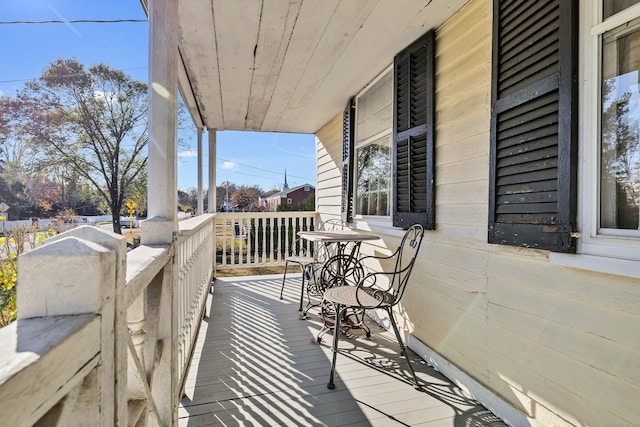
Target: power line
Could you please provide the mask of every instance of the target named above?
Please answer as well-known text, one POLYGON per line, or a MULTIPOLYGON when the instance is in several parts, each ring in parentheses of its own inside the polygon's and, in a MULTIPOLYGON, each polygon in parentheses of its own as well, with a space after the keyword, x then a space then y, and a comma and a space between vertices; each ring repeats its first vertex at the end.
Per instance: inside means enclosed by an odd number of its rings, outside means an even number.
POLYGON ((125 19, 103 20, 77 19, 79 20, 55 20, 33 21, 26 20, 22 21, 0 21, 0 25, 30 24, 66 24, 89 23, 97 23, 101 24, 106 23, 146 23, 149 21, 145 19, 125 19))
POLYGON ((256 177, 258 178, 271 179, 265 176, 262 176, 248 173, 235 171, 233 170, 225 170, 228 172, 234 174, 238 174, 242 175, 256 177))
MULTIPOLYGON (((20 79, 8 80, 0 80, 0 84, 8 83, 21 82, 33 80, 40 78, 38 77, 35 77, 31 78, 20 79)), ((147 66, 143 66, 139 67, 133 67, 121 69, 117 69, 120 71, 127 71, 143 69, 147 69, 149 67, 147 66)), ((76 74, 72 74, 70 75, 65 75, 61 77, 73 77, 78 75, 76 74)))
MULTIPOLYGON (((246 167, 259 170, 270 173, 278 175, 282 175, 282 172, 277 172, 270 170, 251 165, 245 164, 238 162, 230 160, 225 159, 218 157, 217 160, 225 161, 229 162, 246 167)), ((304 180, 311 181, 311 179, 310 178, 293 175, 288 175, 291 177, 298 178, 304 180)), ((235 172, 238 173, 240 172, 235 172)))
MULTIPOLYGON (((149 21, 145 19, 124 19, 102 20, 79 19, 77 20, 55 20, 33 21, 28 20, 20 21, 0 21, 0 25, 30 24, 66 24, 89 23, 97 23, 101 24, 108 23, 146 23, 149 21)), ((0 81, 0 84, 5 83, 12 83, 33 80, 33 79, 17 79, 0 81)), ((134 68, 123 69, 122 71, 141 69, 149 67, 132 67, 134 68)))
POLYGON ((239 174, 242 175, 256 177, 258 178, 271 179, 265 176, 262 176, 248 173, 231 170, 227 170, 227 172, 235 174, 239 174))

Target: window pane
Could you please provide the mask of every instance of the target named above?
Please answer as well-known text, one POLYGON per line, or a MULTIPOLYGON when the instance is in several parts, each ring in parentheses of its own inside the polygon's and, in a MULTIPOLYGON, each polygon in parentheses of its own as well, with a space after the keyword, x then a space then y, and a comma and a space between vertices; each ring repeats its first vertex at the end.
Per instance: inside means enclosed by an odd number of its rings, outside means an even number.
POLYGON ((640 81, 640 19, 636 19, 623 27, 604 34, 602 45, 601 128, 600 227, 604 228, 625 229, 639 229, 640 191, 640 143, 639 139, 640 103, 639 85, 640 81))
POLYGON ((390 72, 379 80, 361 96, 357 99, 357 132, 356 137, 358 141, 362 141, 390 128, 392 121, 392 115, 393 111, 392 106, 392 73, 390 72))
POLYGON ((633 5, 640 2, 640 0, 605 0, 603 3, 603 15, 604 19, 605 19, 633 5))
POLYGON ((377 215, 388 215, 388 202, 387 198, 388 196, 388 192, 381 192, 379 193, 378 204, 378 211, 377 215))
POLYGON ((389 207, 388 202, 391 178, 390 136, 386 136, 374 142, 356 150, 357 164, 357 198, 356 213, 363 215, 379 215, 384 216, 389 215, 389 207))
POLYGON ((369 215, 369 193, 363 193, 365 194, 360 194, 358 198, 358 208, 357 213, 363 215, 369 215))
POLYGON ((372 192, 370 196, 370 202, 369 215, 381 215, 380 212, 380 208, 378 205, 378 193, 376 192, 372 192))
POLYGON ((365 147, 357 150, 357 193, 359 194, 368 192, 370 190, 369 173, 368 174, 369 169, 370 147, 365 147))

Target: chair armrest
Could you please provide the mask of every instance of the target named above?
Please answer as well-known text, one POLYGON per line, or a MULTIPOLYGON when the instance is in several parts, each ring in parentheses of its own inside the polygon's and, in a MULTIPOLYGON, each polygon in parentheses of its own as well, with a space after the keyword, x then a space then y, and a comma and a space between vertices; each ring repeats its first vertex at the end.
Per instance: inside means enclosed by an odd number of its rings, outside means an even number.
POLYGON ((398 273, 393 271, 371 271, 364 276, 356 285, 355 295, 358 306, 365 309, 373 309, 378 308, 384 305, 393 305, 394 301, 393 289, 398 273))
POLYGON ((394 252, 389 255, 367 255, 360 258, 360 261, 364 263, 365 261, 370 260, 376 260, 380 261, 392 259, 397 257, 399 252, 400 248, 397 248, 394 252))

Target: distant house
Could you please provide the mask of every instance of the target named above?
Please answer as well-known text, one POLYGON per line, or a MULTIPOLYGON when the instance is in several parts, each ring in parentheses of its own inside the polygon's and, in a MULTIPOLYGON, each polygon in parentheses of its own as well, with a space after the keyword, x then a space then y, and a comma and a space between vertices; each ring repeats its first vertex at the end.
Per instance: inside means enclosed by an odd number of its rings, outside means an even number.
POLYGON ((286 181, 282 191, 266 197, 260 198, 259 202, 260 206, 264 207, 266 211, 277 211, 278 206, 283 205, 295 205, 300 203, 311 196, 315 196, 315 187, 309 184, 305 184, 289 189, 286 181))

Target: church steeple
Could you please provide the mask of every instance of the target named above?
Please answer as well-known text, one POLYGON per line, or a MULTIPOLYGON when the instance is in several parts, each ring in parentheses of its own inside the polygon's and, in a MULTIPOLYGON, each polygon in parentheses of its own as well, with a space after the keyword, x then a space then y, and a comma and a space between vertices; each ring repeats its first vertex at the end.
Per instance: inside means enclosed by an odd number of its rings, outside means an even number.
POLYGON ((284 180, 283 191, 288 190, 289 188, 287 180, 286 170, 285 168, 284 175, 284 180))

